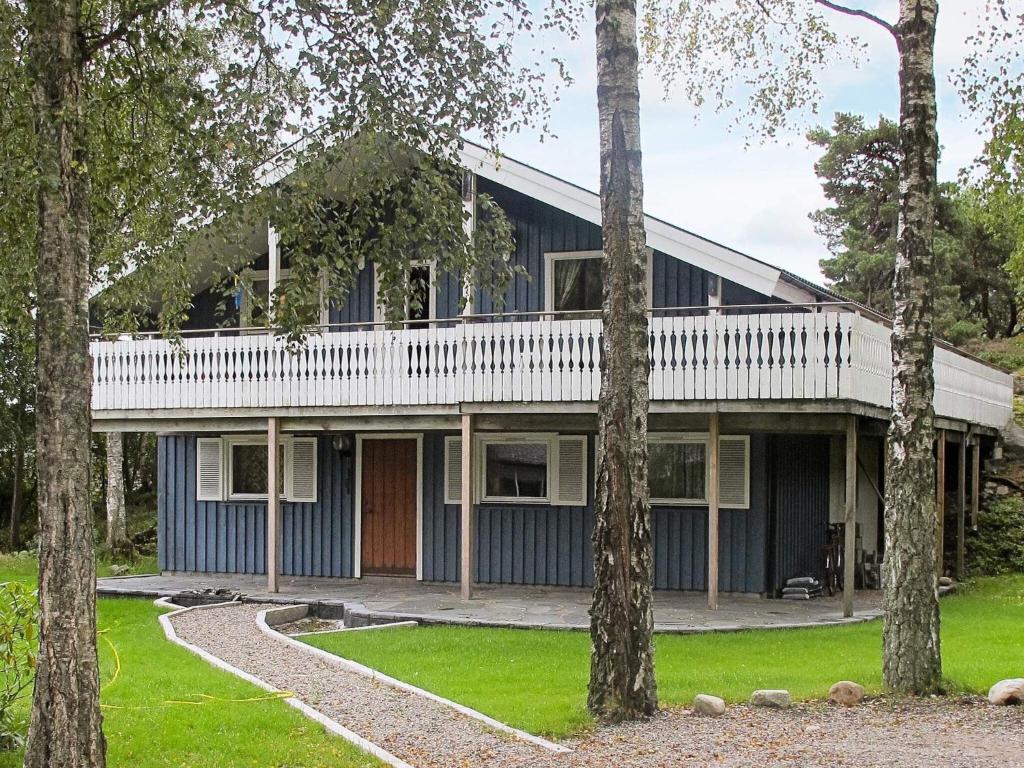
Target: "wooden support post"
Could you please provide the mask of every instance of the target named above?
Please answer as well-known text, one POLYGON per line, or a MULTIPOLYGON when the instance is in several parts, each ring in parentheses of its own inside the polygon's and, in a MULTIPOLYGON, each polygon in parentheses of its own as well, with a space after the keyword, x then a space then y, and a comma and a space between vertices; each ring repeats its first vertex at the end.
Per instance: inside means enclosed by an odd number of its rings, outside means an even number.
POLYGON ((981 443, 980 438, 975 437, 971 449, 972 460, 971 479, 971 528, 976 531, 978 526, 978 517, 980 493, 980 461, 981 443))
POLYGON ((472 597, 472 590, 474 566, 474 541, 475 535, 473 515, 474 485, 473 458, 474 454, 473 433, 473 414, 463 414, 461 424, 461 486, 462 490, 461 501, 461 550, 460 577, 462 598, 469 601, 472 597))
MULTIPOLYGON (((477 175, 468 169, 463 171, 462 192, 464 215, 463 223, 464 231, 469 242, 473 242, 477 221, 477 175)), ((467 271, 463 278, 463 304, 462 315, 472 315, 474 308, 474 287, 471 271, 467 271)))
POLYGON ((274 293, 280 281, 280 255, 279 238, 276 230, 269 221, 268 224, 268 294, 266 298, 269 318, 273 302, 274 293))
POLYGON ((718 412, 713 412, 709 414, 708 473, 708 485, 707 494, 709 510, 708 523, 708 577, 707 588, 709 609, 718 610, 719 555, 719 437, 720 429, 718 412))
POLYGON ((856 526, 857 498, 857 417, 851 414, 847 416, 846 428, 844 533, 844 545, 843 562, 844 566, 842 599, 844 617, 853 617, 854 607, 856 526))
POLYGON ((937 436, 936 482, 936 528, 937 574, 940 578, 943 574, 944 542, 945 496, 946 448, 946 441, 945 430, 939 429, 935 431, 937 436))
POLYGON ((274 593, 279 592, 278 581, 280 557, 280 509, 278 448, 280 441, 280 423, 277 417, 269 417, 267 424, 267 550, 266 562, 268 591, 274 593))
POLYGON ((958 462, 958 497, 957 520, 956 565, 956 575, 958 579, 963 578, 964 572, 966 523, 966 507, 967 461, 966 455, 968 444, 967 436, 965 434, 959 445, 958 462))

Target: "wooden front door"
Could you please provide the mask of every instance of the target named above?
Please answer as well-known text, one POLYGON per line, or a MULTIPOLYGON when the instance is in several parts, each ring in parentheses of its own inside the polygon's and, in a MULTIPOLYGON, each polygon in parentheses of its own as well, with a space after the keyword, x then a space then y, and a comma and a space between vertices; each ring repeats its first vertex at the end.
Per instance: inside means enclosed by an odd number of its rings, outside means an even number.
POLYGON ((363 574, 416 575, 416 550, 417 494, 418 462, 416 439, 364 439, 362 443, 361 482, 361 570, 363 574))

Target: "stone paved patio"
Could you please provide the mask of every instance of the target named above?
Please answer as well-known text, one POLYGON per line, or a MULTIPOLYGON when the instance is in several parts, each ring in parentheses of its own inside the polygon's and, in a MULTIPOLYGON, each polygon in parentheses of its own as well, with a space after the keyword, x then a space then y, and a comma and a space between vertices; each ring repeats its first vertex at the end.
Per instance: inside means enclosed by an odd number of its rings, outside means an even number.
MULTIPOLYGON (((182 574, 100 578, 98 584, 100 595, 149 597, 172 596, 185 590, 226 589, 239 591, 250 602, 323 603, 336 607, 344 605, 345 615, 358 623, 409 620, 432 623, 560 629, 588 629, 589 622, 590 589, 479 585, 471 602, 462 601, 457 585, 419 583, 409 579, 368 578, 363 580, 318 579, 281 577, 278 595, 267 594, 265 577, 230 575, 186 575, 182 574)), ((655 631, 677 633, 816 626, 868 620, 880 616, 880 592, 857 592, 854 618, 843 619, 838 597, 797 602, 742 595, 721 595, 718 611, 707 610, 705 595, 663 591, 655 591, 655 631)))

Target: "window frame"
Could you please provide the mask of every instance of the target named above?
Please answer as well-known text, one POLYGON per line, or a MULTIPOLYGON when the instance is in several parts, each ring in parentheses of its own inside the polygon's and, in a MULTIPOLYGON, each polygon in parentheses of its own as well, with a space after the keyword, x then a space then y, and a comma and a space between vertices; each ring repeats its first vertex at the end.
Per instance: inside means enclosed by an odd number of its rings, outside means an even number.
MULTIPOLYGON (((233 448, 238 445, 261 445, 266 452, 267 442, 267 437, 254 436, 233 436, 223 437, 224 451, 223 458, 225 465, 224 480, 225 478, 224 498, 225 502, 242 501, 266 501, 269 494, 234 493, 233 488, 233 448)), ((280 437, 280 445, 283 449, 283 457, 284 465, 281 481, 282 491, 278 497, 282 500, 288 500, 291 483, 291 464, 292 436, 280 437)))
MULTIPOLYGON (((709 501, 706 497, 710 484, 710 465, 708 451, 710 444, 710 435, 706 432, 648 432, 648 447, 654 443, 679 443, 683 442, 696 443, 703 443, 705 450, 705 498, 701 500, 694 500, 650 497, 649 501, 652 506, 708 506, 709 501)), ((735 509, 748 510, 752 507, 750 503, 751 489, 751 434, 719 434, 719 443, 725 440, 742 441, 744 448, 744 499, 742 504, 719 504, 719 509, 735 509)), ((721 473, 719 479, 719 494, 721 499, 721 473)))
MULTIPOLYGON (((260 333, 263 327, 269 327, 269 322, 262 325, 253 325, 252 321, 253 285, 263 279, 269 283, 270 275, 270 269, 261 269, 245 268, 240 274, 240 299, 238 303, 238 328, 255 329, 260 333), (247 322, 242 321, 248 318, 247 322)), ((291 268, 281 268, 278 272, 278 284, 291 274, 291 268)), ((270 296, 269 291, 266 300, 268 313, 272 308, 270 304, 270 296)), ((265 315, 265 321, 269 315, 265 315)))
POLYGON ((479 470, 478 475, 478 503, 491 503, 515 505, 554 505, 553 483, 557 478, 557 454, 555 446, 557 435, 552 433, 516 433, 496 435, 478 435, 476 439, 476 447, 479 470), (487 494, 487 446, 499 444, 521 445, 526 444, 540 444, 545 447, 547 460, 545 480, 547 495, 543 497, 505 496, 491 496, 487 494))
POLYGON ((692 498, 650 497, 649 501, 652 506, 708 506, 707 492, 710 485, 710 464, 708 460, 709 438, 709 433, 673 432, 649 432, 648 437, 648 450, 652 444, 700 444, 704 447, 705 479, 705 496, 701 499, 692 498))
POLYGON ((429 312, 426 318, 415 320, 409 319, 409 300, 407 296, 406 300, 404 318, 400 323, 394 324, 388 322, 386 307, 381 303, 380 286, 380 275, 375 263, 373 267, 373 296, 374 322, 381 324, 388 323, 389 328, 396 326, 399 330, 406 328, 412 323, 425 323, 432 324, 437 320, 438 272, 436 260, 411 260, 408 265, 410 269, 426 267, 429 271, 429 312))

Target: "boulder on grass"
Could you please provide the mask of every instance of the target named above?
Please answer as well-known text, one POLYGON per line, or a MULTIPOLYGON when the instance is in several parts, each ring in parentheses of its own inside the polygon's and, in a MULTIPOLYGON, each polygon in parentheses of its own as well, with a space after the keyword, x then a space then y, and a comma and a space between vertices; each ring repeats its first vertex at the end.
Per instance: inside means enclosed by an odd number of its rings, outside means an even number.
POLYGON ((716 717, 725 713, 726 709, 726 705, 723 699, 711 695, 703 694, 698 694, 694 699, 692 708, 695 713, 708 716, 716 717))
POLYGON ((1006 679, 998 682, 992 686, 988 694, 988 699, 991 704, 1003 706, 1024 704, 1024 678, 1018 678, 1014 679, 1006 679))
POLYGON ((851 707, 858 704, 863 700, 865 693, 864 687, 855 682, 843 680, 833 684, 829 690, 829 701, 835 704, 846 707, 851 707))
POLYGON ((750 705, 757 707, 761 707, 783 709, 788 708, 791 703, 790 693, 786 690, 767 689, 754 691, 750 699, 750 705))

